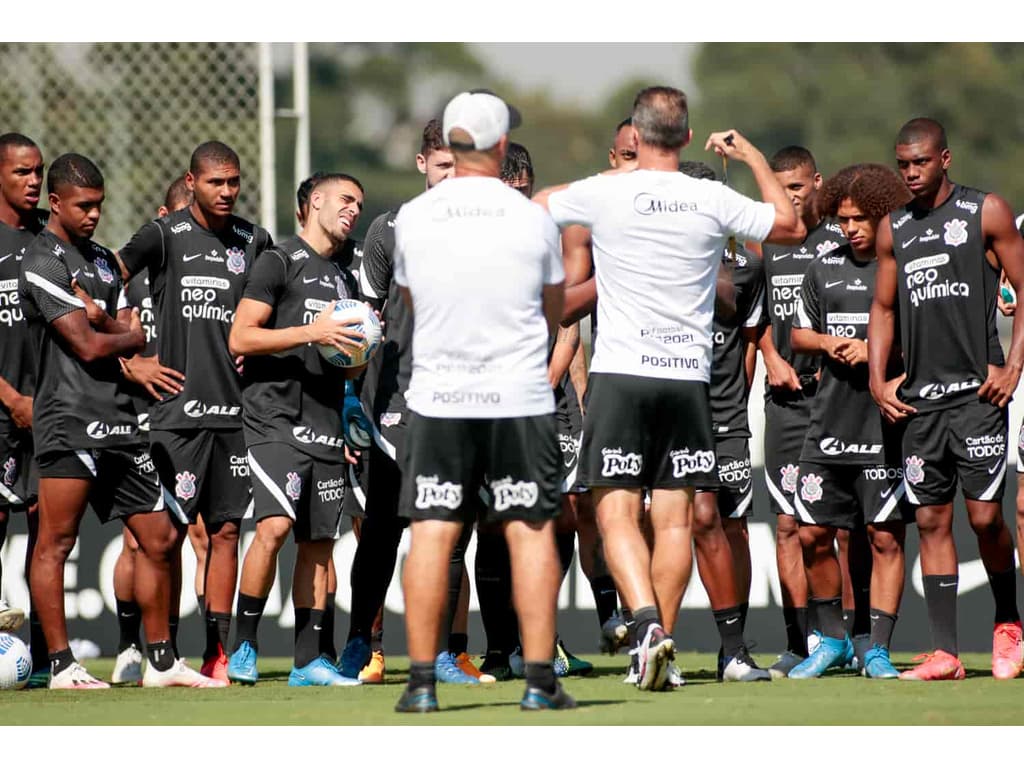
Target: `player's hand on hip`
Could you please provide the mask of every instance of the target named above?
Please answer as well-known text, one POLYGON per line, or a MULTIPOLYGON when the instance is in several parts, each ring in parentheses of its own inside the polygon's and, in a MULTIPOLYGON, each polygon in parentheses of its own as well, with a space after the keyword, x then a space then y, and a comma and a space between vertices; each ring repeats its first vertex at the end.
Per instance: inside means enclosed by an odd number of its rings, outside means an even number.
POLYGON ((917 412, 916 409, 900 400, 897 393, 900 386, 906 378, 906 373, 896 378, 886 381, 878 388, 871 386, 871 393, 883 416, 889 423, 896 423, 917 412))
POLYGON ((162 401, 161 391, 166 394, 173 395, 180 394, 183 390, 184 375, 179 371, 162 365, 156 355, 148 357, 136 356, 130 359, 120 359, 121 367, 126 379, 143 387, 151 397, 158 401, 162 401))
POLYGON ((988 365, 988 377, 978 390, 979 397, 987 400, 1002 409, 1009 403, 1018 384, 1021 371, 1008 366, 1000 366, 988 365))

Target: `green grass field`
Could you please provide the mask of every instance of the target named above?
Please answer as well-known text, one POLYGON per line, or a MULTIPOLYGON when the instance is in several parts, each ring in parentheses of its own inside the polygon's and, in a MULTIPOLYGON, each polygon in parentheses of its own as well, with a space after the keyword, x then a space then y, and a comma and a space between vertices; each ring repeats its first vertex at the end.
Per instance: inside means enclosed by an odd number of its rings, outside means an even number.
MULTIPOLYGON (((849 672, 835 672, 819 680, 723 685, 714 681, 714 655, 688 653, 677 656, 688 685, 675 691, 655 694, 642 692, 621 682, 627 657, 590 656, 596 671, 587 678, 569 678, 565 686, 581 704, 576 711, 523 714, 518 708, 522 681, 470 687, 439 685, 442 713, 426 716, 400 715, 392 711, 407 672, 407 659, 390 658, 386 685, 334 689, 288 688, 289 659, 261 658, 261 682, 252 688, 235 685, 226 690, 203 691, 124 688, 92 692, 0 691, 0 723, 7 725, 405 725, 428 724, 461 725, 814 725, 989 725, 1024 724, 1024 679, 997 682, 990 676, 988 654, 964 654, 968 675, 965 681, 930 683, 867 680, 849 672)), ((87 667, 100 677, 109 677, 113 661, 93 659, 87 667)), ((896 666, 908 665, 911 656, 896 654, 896 666)), ((758 654, 758 662, 767 665, 774 657, 758 654)))

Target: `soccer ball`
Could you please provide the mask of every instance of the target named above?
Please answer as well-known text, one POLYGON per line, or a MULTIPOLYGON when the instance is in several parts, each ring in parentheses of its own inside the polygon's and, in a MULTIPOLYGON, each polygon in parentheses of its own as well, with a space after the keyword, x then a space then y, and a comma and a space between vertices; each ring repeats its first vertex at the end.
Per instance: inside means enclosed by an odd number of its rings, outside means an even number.
POLYGON ((0 633, 0 689, 20 689, 26 686, 31 674, 32 665, 29 650, 25 643, 16 636, 5 633, 0 633))
POLYGON ((365 334, 366 346, 363 351, 349 354, 332 345, 318 345, 319 351, 323 358, 332 365, 345 368, 362 366, 373 356, 380 344, 382 333, 380 322, 371 308, 364 303, 350 299, 339 299, 336 304, 331 317, 337 320, 348 321, 355 320, 359 323, 355 328, 365 334))

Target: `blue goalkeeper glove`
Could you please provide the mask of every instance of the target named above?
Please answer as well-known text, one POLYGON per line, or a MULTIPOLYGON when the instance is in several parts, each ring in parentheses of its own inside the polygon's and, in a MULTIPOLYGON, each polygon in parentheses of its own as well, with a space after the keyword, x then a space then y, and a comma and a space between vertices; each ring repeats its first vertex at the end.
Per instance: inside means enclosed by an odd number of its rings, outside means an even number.
POLYGON ((370 449, 373 438, 372 425, 363 408, 361 401, 356 395, 351 381, 345 381, 345 394, 342 407, 343 435, 344 442, 350 449, 361 450, 370 449))

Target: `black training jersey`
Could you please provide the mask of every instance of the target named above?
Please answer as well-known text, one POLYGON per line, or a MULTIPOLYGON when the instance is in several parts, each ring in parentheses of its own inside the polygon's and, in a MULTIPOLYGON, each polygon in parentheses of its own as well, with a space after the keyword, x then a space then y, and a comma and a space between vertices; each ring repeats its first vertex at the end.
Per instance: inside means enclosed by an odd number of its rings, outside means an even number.
MULTIPOLYGON (((792 320, 805 272, 812 260, 844 244, 846 240, 839 225, 831 220, 824 220, 810 232, 800 246, 777 245, 765 243, 762 250, 766 285, 766 313, 770 322, 773 342, 781 357, 792 366, 797 374, 803 378, 813 376, 818 370, 817 356, 794 353, 791 348, 790 339, 792 320)), ((771 388, 765 385, 766 397, 771 396, 771 388)))
POLYGON ((761 326, 764 317, 765 281, 763 264, 760 258, 742 247, 737 250, 734 261, 727 252, 723 256, 723 269, 731 269, 735 295, 736 311, 728 317, 721 317, 719 311, 715 313, 713 325, 713 356, 710 385, 710 394, 713 428, 716 435, 750 437, 747 408, 748 398, 748 385, 745 366, 745 346, 742 329, 761 326))
MULTIPOLYGON (((886 457, 898 456, 898 442, 887 428, 883 435, 883 417, 871 396, 868 384, 868 367, 866 363, 851 367, 822 354, 820 358, 822 371, 820 383, 811 407, 810 422, 801 455, 801 461, 830 464, 872 465, 885 463, 886 457)), ((794 328, 808 329, 824 335, 866 341, 870 309, 874 292, 877 260, 861 261, 854 258, 852 248, 845 246, 812 262, 805 275, 793 322, 794 328)), ((899 370, 889 370, 889 378, 899 374, 899 370)))
MULTIPOLYGON (((343 456, 343 429, 340 408, 344 395, 345 369, 330 364, 320 354, 316 345, 306 344, 277 354, 248 356, 246 360, 243 421, 247 445, 275 442, 285 443, 320 460, 341 461, 343 456)), ((267 250, 256 262, 245 286, 244 297, 269 305, 274 309, 264 328, 275 329, 309 325, 333 300, 356 297, 350 274, 336 258, 324 259, 299 237, 295 236, 267 250)))
POLYGON ((37 457, 50 452, 111 447, 141 442, 135 409, 123 386, 119 363, 114 356, 87 363, 77 358, 51 324, 68 313, 84 309, 84 303, 73 294, 72 279, 112 318, 127 304, 114 256, 109 250, 90 241, 75 246, 64 241, 48 230, 44 230, 26 250, 19 278, 19 291, 38 360, 36 390, 33 411, 33 432, 37 457))
MULTIPOLYGON (((0 221, 0 331, 3 341, 0 351, 0 376, 23 396, 33 396, 35 391, 36 360, 23 310, 20 305, 18 288, 19 274, 25 252, 46 223, 46 211, 39 211, 39 217, 26 229, 15 229, 0 221)), ((6 408, 0 407, 0 433, 8 432, 15 427, 6 408)))
POLYGON ((362 388, 362 403, 378 423, 382 412, 403 409, 405 393, 408 388, 412 371, 412 345, 413 319, 393 278, 394 264, 396 210, 381 214, 370 225, 363 246, 363 254, 360 272, 360 284, 362 297, 381 312, 385 336, 381 347, 369 363, 362 388))
MULTIPOLYGON (((149 276, 147 271, 137 275, 129 281, 125 288, 126 295, 129 306, 139 308, 140 320, 146 335, 146 345, 141 355, 151 357, 157 354, 157 339, 158 335, 153 301, 149 285, 149 276)), ((127 388, 140 418, 140 424, 148 424, 148 412, 153 401, 148 392, 139 385, 128 383, 127 388)))
POLYGON ((130 275, 148 270, 158 329, 157 352, 162 364, 185 374, 183 393, 166 396, 151 406, 150 422, 153 429, 238 428, 241 424, 241 382, 228 347, 228 337, 235 310, 242 295, 246 276, 256 257, 272 242, 267 231, 233 215, 218 233, 202 228, 187 207, 144 225, 119 254, 130 275))
POLYGON ((923 211, 910 206, 890 214, 894 251, 898 272, 898 294, 902 349, 908 377, 900 387, 900 399, 923 412, 953 407, 977 399, 976 391, 987 377, 987 366, 995 354, 1002 354, 993 343, 999 271, 988 263, 982 229, 982 207, 986 193, 956 184, 947 200, 934 209, 923 211))

